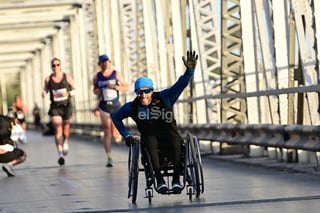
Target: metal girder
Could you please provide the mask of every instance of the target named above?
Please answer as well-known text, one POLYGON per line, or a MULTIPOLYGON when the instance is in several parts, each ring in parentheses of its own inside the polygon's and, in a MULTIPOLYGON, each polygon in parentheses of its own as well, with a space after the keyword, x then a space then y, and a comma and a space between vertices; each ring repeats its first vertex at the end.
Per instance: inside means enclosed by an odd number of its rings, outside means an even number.
POLYGON ((18 22, 31 23, 29 22, 35 23, 33 22, 39 23, 48 21, 53 22, 64 21, 68 21, 68 19, 67 17, 75 14, 75 12, 73 11, 68 11, 70 10, 66 11, 60 11, 63 13, 57 13, 56 11, 50 12, 41 12, 34 14, 4 14, 5 19, 0 19, 0 24, 14 24, 18 22), (46 17, 45 19, 43 18, 46 17))
MULTIPOLYGON (((316 56, 317 60, 317 64, 316 69, 318 73, 318 82, 320 82, 320 62, 319 64, 320 56, 320 36, 320 1, 313 1, 313 12, 314 14, 313 19, 315 23, 315 35, 317 42, 315 47, 317 51, 316 50, 317 55, 316 56)), ((320 107, 319 105, 319 109, 320 111, 320 107)), ((320 106, 320 103, 319 104, 320 106)))
POLYGON ((164 1, 154 1, 155 6, 156 10, 155 9, 157 19, 156 20, 156 24, 157 38, 158 42, 157 46, 158 50, 158 62, 159 70, 162 71, 161 74, 157 80, 158 85, 164 85, 168 82, 172 82, 171 77, 172 76, 170 71, 168 70, 172 70, 172 64, 172 60, 170 60, 172 57, 172 52, 170 46, 170 41, 166 39, 172 36, 172 26, 170 25, 171 15, 169 8, 169 2, 170 1, 166 0, 164 1))
MULTIPOLYGON (((95 66, 93 66, 97 64, 97 56, 99 55, 97 47, 98 43, 96 42, 97 34, 97 30, 95 27, 95 21, 96 17, 94 7, 95 9, 94 0, 86 0, 81 8, 77 9, 77 16, 73 16, 78 19, 77 25, 79 29, 79 35, 71 37, 71 40, 77 37, 79 38, 80 54, 78 60, 78 65, 82 65, 78 69, 74 69, 75 67, 71 66, 75 80, 79 81, 80 87, 75 88, 78 90, 82 89, 81 95, 75 96, 76 102, 80 104, 82 105, 75 108, 82 111, 79 121, 86 120, 90 120, 91 111, 85 110, 96 107, 97 101, 91 98, 93 94, 91 89, 87 89, 92 87, 92 73, 96 72, 95 66), (79 74, 81 77, 77 78, 79 74)), ((73 60, 65 60, 70 62, 73 60)), ((71 65, 75 65, 72 62, 71 65)))
MULTIPOLYGON (((287 88, 289 84, 288 78, 289 74, 289 42, 288 25, 289 27, 288 20, 288 8, 287 1, 281 1, 277 2, 273 2, 272 8, 274 35, 275 59, 276 63, 277 83, 277 89, 287 88)), ((279 121, 280 124, 288 124, 288 99, 287 95, 280 95, 279 98, 279 106, 278 104, 279 116, 280 116, 279 121)))
MULTIPOLYGON (((241 28, 242 32, 242 38, 243 46, 242 44, 243 58, 243 62, 245 78, 246 88, 245 87, 246 92, 252 92, 260 90, 259 85, 259 81, 258 76, 259 78, 258 67, 258 56, 257 47, 256 32, 255 17, 253 1, 249 0, 240 2, 241 8, 241 28)), ((261 123, 261 97, 255 97, 253 98, 247 99, 247 109, 251 112, 247 114, 249 123, 261 123)))
MULTIPOLYGON (((244 61, 243 60, 245 74, 246 90, 247 93, 252 92, 263 91, 269 89, 277 89, 277 77, 275 60, 273 32, 272 20, 270 7, 268 1, 260 0, 249 0, 247 1, 241 1, 241 15, 242 31, 246 33, 242 33, 244 61)), ((279 123, 278 106, 278 100, 277 96, 258 96, 247 99, 248 117, 248 123, 279 123)))
MULTIPOLYGON (((0 6, 0 43, 1 49, 0 54, 3 56, 15 53, 26 52, 25 58, 17 57, 16 59, 20 61, 17 66, 33 57, 33 56, 29 54, 43 47, 43 42, 46 38, 54 36, 60 28, 60 23, 69 21, 68 17, 75 14, 78 7, 81 7, 81 1, 71 0, 49 0, 45 1, 27 0, 18 1, 12 0, 2 0, 0 6), (38 44, 34 44, 35 41, 38 44)), ((5 66, 3 59, 0 63, 0 71, 2 66, 5 66)))
POLYGON ((146 52, 145 36, 144 21, 144 10, 142 2, 142 0, 135 0, 135 9, 134 13, 136 22, 135 23, 135 27, 136 27, 135 31, 136 41, 137 61, 137 70, 139 74, 139 76, 148 76, 146 52))
POLYGON ((155 6, 155 2, 154 1, 146 0, 142 0, 143 5, 144 23, 144 31, 145 37, 144 35, 145 40, 144 44, 145 44, 146 63, 146 67, 148 74, 150 78, 154 79, 154 83, 157 85, 161 85, 159 83, 163 72, 159 69, 158 50, 157 36, 159 32, 156 30, 157 20, 156 16, 152 14, 156 14, 155 6))
MULTIPOLYGON (((184 68, 181 57, 191 45, 200 55, 194 78, 180 98, 189 103, 177 105, 177 122, 182 123, 191 122, 186 115, 196 116, 192 123, 226 122, 237 123, 253 123, 257 122, 281 124, 292 123, 299 116, 304 123, 318 124, 319 120, 317 92, 313 94, 308 90, 308 96, 300 98, 306 106, 301 108, 302 104, 296 100, 299 87, 293 77, 294 56, 299 56, 306 86, 319 84, 319 28, 320 19, 318 15, 320 4, 318 0, 287 0, 283 1, 261 0, 222 0, 221 38, 217 36, 219 32, 216 18, 214 1, 210 0, 107 0, 2 0, 0 6, 0 72, 8 77, 7 72, 20 72, 26 83, 20 82, 24 89, 37 94, 45 76, 51 71, 48 61, 54 56, 62 58, 63 70, 74 75, 82 97, 76 97, 76 114, 73 118, 78 121, 89 120, 89 109, 96 105, 96 98, 91 91, 92 76, 97 70, 97 55, 104 53, 110 55, 115 68, 123 73, 126 80, 132 85, 138 76, 149 76, 154 79, 157 90, 171 86, 183 72, 184 68), (296 30, 289 29, 288 14, 293 16, 296 30), (291 96, 282 90, 292 88, 291 96), (35 78, 27 79, 33 75, 40 75, 35 78), (298 107, 304 111, 297 113, 298 107), (298 49, 292 49, 295 44, 298 49), (295 106, 296 101, 300 106, 295 106)), ((134 93, 120 94, 126 99, 133 99, 134 93)), ((30 95, 29 106, 39 97, 30 95)), ((48 102, 41 105, 47 108, 48 102)))
MULTIPOLYGON (((313 5, 312 1, 306 0, 292 0, 292 8, 294 13, 294 17, 296 28, 297 37, 299 46, 300 53, 300 57, 299 61, 301 65, 303 77, 302 81, 304 85, 308 86, 313 85, 317 85, 319 81, 319 72, 317 64, 316 55, 317 55, 316 48, 315 26, 313 15, 313 5)), ((303 119, 303 124, 319 124, 319 116, 318 112, 319 104, 318 93, 307 93, 304 99, 305 105, 303 114, 305 115, 303 119)))
POLYGON ((135 8, 135 4, 131 1, 120 1, 120 6, 119 6, 121 18, 121 23, 123 32, 122 37, 123 42, 125 47, 122 58, 126 58, 124 66, 124 73, 123 73, 127 80, 128 79, 132 79, 133 80, 129 83, 134 83, 133 79, 137 79, 139 75, 138 70, 138 65, 137 67, 138 61, 137 53, 136 36, 136 17, 134 16, 135 8))
POLYGON ((14 10, 12 11, 23 12, 33 12, 38 10, 42 10, 45 6, 45 8, 50 8, 65 7, 76 6, 77 4, 81 4, 81 1, 77 0, 26 0, 19 1, 15 0, 1 0, 0 10, 2 9, 7 11, 14 10))
MULTIPOLYGON (((217 16, 215 5, 212 0, 193 0, 194 22, 194 29, 195 33, 192 35, 197 42, 196 46, 198 47, 200 56, 198 68, 195 74, 195 96, 210 95, 221 92, 217 86, 219 84, 220 80, 221 54, 221 46, 217 16)), ((206 100, 197 103, 197 123, 202 122, 220 122, 219 116, 218 99, 213 100, 211 99, 205 99, 206 100)))
MULTIPOLYGON (((252 1, 254 9, 254 13, 256 20, 254 23, 256 23, 257 35, 257 41, 260 52, 256 55, 261 55, 261 59, 258 57, 254 59, 256 64, 258 64, 257 71, 260 74, 256 81, 259 81, 259 90, 277 89, 277 78, 275 57, 274 42, 274 30, 272 20, 272 11, 270 7, 269 1, 261 0, 255 0, 257 1, 252 1)), ((277 106, 279 101, 277 96, 263 96, 265 97, 260 97, 261 101, 261 109, 266 109, 260 112, 261 122, 266 123, 273 123, 280 124, 279 115, 279 110, 277 106)), ((251 121, 249 118, 249 124, 251 121)), ((251 59, 247 59, 250 61, 251 59)))
MULTIPOLYGON (((38 103, 37 95, 31 95, 27 96, 26 94, 36 94, 40 92, 43 85, 43 79, 51 72, 49 63, 53 56, 58 57, 62 60, 63 70, 74 75, 76 79, 81 76, 78 82, 82 83, 78 86, 79 92, 83 88, 82 95, 77 98, 75 108, 80 111, 89 108, 88 93, 89 82, 84 79, 89 79, 88 74, 93 72, 93 68, 92 64, 96 64, 96 34, 93 27, 94 15, 92 1, 84 0, 75 1, 67 0, 46 0, 48 1, 34 0, 8 1, 2 0, 0 7, 0 72, 20 72, 21 95, 29 107, 33 105, 36 99, 38 103), (70 36, 71 32, 79 32, 74 34, 71 41, 70 36), (35 75, 35 78, 29 78, 35 75)), ((46 112, 49 103, 42 103, 43 109, 46 112)), ((77 120, 81 113, 77 113, 74 118, 77 120)), ((84 114, 84 119, 80 120, 87 120, 84 114)), ((89 114, 90 112, 84 112, 89 114)))
MULTIPOLYGON (((245 83, 243 65, 243 60, 241 30, 240 4, 240 0, 221 0, 222 19, 221 30, 222 51, 221 76, 221 93, 226 94, 245 93, 245 83)), ((241 98, 234 98, 232 99, 222 99, 221 104, 221 122, 238 123, 246 123, 247 119, 246 112, 247 114, 246 100, 241 98)))
POLYGON ((292 0, 292 7, 294 12, 294 16, 296 27, 297 36, 300 49, 303 71, 304 81, 306 85, 312 85, 317 83, 317 73, 315 69, 315 61, 316 63, 315 56, 316 58, 314 46, 315 45, 314 26, 311 7, 308 0, 292 0))

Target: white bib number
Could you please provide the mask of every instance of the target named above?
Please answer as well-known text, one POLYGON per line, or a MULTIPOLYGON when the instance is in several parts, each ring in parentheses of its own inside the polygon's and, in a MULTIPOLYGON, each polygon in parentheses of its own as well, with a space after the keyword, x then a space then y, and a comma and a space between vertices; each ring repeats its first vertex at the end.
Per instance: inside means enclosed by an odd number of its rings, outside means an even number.
POLYGON ((105 101, 109 101, 114 99, 117 98, 117 91, 112 89, 105 88, 102 90, 103 100, 105 101))
POLYGON ((54 102, 58 102, 67 100, 68 98, 68 96, 63 96, 63 93, 64 95, 67 91, 67 89, 65 88, 60 88, 62 89, 54 90, 53 93, 54 94, 53 97, 54 102))

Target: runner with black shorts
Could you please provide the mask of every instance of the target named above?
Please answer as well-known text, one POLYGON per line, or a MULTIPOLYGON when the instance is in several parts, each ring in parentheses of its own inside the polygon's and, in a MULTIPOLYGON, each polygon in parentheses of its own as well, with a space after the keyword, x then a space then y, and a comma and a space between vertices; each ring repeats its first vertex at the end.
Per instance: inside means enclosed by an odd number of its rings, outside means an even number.
POLYGON ((65 165, 65 158, 68 153, 69 149, 69 145, 68 141, 70 125, 70 119, 72 116, 72 112, 73 108, 72 105, 71 98, 74 94, 74 81, 72 76, 63 72, 62 72, 60 59, 55 58, 51 61, 51 65, 53 73, 45 78, 44 86, 44 90, 42 93, 42 97, 45 97, 48 92, 50 95, 50 102, 51 100, 50 108, 48 113, 51 117, 52 123, 54 127, 55 131, 55 142, 59 157, 58 160, 59 165, 65 165))

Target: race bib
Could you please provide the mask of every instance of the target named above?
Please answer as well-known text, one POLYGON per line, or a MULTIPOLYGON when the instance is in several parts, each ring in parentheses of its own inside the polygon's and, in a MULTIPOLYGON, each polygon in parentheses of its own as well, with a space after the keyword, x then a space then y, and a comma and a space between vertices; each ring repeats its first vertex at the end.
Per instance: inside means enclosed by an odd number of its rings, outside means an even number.
POLYGON ((67 100, 68 98, 68 96, 63 96, 63 94, 67 92, 67 88, 62 88, 60 89, 54 90, 53 93, 53 98, 54 102, 58 102, 67 100))
POLYGON ((102 90, 103 100, 106 101, 110 101, 116 98, 117 98, 117 91, 112 89, 105 88, 102 90))

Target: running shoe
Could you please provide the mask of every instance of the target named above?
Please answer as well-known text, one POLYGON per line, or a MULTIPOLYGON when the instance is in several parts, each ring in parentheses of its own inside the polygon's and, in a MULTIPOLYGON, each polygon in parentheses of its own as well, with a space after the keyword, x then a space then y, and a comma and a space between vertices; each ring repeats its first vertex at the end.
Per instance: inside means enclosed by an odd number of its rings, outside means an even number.
POLYGON ((166 183, 165 182, 161 182, 157 184, 157 191, 162 194, 164 194, 168 191, 168 187, 166 183))
POLYGON ((69 149, 69 147, 67 143, 64 143, 63 146, 63 154, 65 157, 68 153, 69 149))
POLYGON ((106 166, 107 167, 113 167, 113 162, 111 158, 109 158, 107 163, 106 166))
POLYGON ((58 162, 59 165, 61 166, 65 164, 65 159, 63 157, 59 157, 58 162))
POLYGON ((183 187, 179 181, 175 182, 173 182, 172 185, 172 191, 177 194, 181 193, 181 192, 183 188, 183 187))
POLYGON ((13 170, 13 166, 9 164, 4 164, 2 168, 4 172, 6 172, 8 176, 8 177, 12 177, 15 176, 15 172, 13 170))

